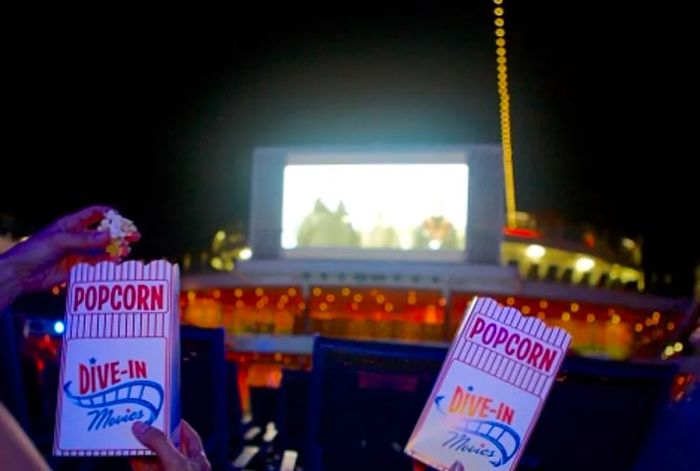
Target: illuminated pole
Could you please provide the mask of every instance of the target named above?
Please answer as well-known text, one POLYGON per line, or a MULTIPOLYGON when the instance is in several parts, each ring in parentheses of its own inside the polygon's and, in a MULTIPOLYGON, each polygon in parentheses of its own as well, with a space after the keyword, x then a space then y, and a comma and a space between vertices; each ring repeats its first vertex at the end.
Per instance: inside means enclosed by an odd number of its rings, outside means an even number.
POLYGON ((508 227, 516 227, 516 214, 515 189, 511 138, 509 97, 507 75, 507 67, 505 30, 503 0, 493 0, 495 5, 494 12, 495 18, 494 22, 495 26, 498 81, 498 87, 500 114, 501 136, 503 159, 505 192, 507 223, 508 227))

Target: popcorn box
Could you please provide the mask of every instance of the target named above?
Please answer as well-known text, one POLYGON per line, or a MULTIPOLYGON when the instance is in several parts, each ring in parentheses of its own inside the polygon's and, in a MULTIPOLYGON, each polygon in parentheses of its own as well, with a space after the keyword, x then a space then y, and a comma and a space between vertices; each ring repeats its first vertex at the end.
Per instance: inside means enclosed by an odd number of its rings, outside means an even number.
POLYGON ((131 428, 134 421, 142 421, 164 431, 172 439, 179 439, 179 363, 179 274, 177 266, 164 261, 145 263, 130 261, 124 263, 102 262, 96 265, 79 264, 71 270, 67 294, 65 328, 62 351, 54 444, 54 456, 132 456, 153 454, 132 435, 131 428))
POLYGON ((488 298, 474 298, 455 337, 429 399, 405 448, 407 454, 439 470, 448 470, 457 461, 470 471, 514 469, 540 414, 571 340, 570 334, 560 328, 550 328, 537 318, 523 316, 514 308, 500 306, 495 300, 488 298))

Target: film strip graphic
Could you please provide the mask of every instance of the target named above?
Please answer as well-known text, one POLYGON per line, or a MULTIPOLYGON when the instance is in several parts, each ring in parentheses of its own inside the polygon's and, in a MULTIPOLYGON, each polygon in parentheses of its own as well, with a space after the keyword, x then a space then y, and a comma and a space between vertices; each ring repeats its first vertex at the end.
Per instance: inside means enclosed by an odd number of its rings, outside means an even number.
POLYGON ((66 383, 63 388, 66 395, 73 403, 80 407, 88 409, 126 404, 138 405, 144 407, 151 415, 143 420, 150 425, 156 418, 159 414, 163 404, 163 388, 157 383, 152 381, 142 380, 138 380, 123 384, 114 386, 108 389, 91 395, 81 396, 73 394, 70 390, 71 382, 66 383))
MULTIPOLYGON (((468 444, 471 439, 463 434, 465 433, 480 438, 488 442, 497 450, 498 454, 491 457, 490 462, 493 466, 499 466, 508 462, 516 455, 521 444, 521 438, 515 430, 506 424, 491 420, 469 419, 459 419, 451 418, 452 424, 451 438, 446 441, 443 445, 454 449, 468 444)), ((444 409, 444 396, 437 396, 435 402, 438 412, 447 417, 449 416, 444 409)))

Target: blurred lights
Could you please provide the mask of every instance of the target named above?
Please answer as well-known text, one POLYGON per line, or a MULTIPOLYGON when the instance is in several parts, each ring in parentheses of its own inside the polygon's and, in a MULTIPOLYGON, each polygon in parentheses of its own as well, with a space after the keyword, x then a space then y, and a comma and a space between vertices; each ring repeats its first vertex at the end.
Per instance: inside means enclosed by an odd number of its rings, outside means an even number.
POLYGON ((674 330, 675 326, 674 322, 670 321, 667 324, 667 330, 671 331, 674 330))
POLYGON ((588 323, 592 323, 595 322, 596 318, 594 314, 590 313, 588 314, 586 319, 588 323))
POLYGON ((623 237, 622 242, 623 247, 629 250, 633 250, 636 246, 636 244, 634 240, 628 238, 624 238, 623 237))
POLYGON ((644 327, 641 323, 636 323, 635 326, 635 332, 639 333, 642 332, 642 331, 644 327))
POLYGON ((57 320, 53 325, 53 329, 55 333, 60 335, 61 334, 65 331, 65 325, 63 321, 59 320, 57 320))
POLYGON ((546 250, 542 245, 532 244, 527 247, 525 251, 526 256, 531 259, 538 259, 544 256, 546 252, 546 250))
POLYGON ((570 313, 566 312, 564 312, 561 317, 563 322, 569 322, 570 320, 570 313))
POLYGON ((595 266, 595 262, 593 259, 586 257, 581 257, 575 261, 575 267, 576 271, 582 272, 586 272, 592 270, 595 266))
POLYGON ((221 258, 219 257, 213 257, 210 261, 210 266, 216 270, 221 270, 224 268, 224 264, 221 258))
POLYGON ((219 241, 223 241, 226 237, 226 233, 222 230, 220 230, 216 232, 215 236, 215 240, 219 241))
POLYGON ((252 257, 253 253, 251 249, 248 247, 244 247, 239 251, 238 258, 241 260, 248 260, 252 257))
POLYGON ((620 316, 616 314, 615 313, 612 317, 611 322, 616 325, 620 323, 620 316))
POLYGON ((673 346, 673 350, 676 352, 682 352, 683 350, 683 344, 679 342, 676 342, 673 346))

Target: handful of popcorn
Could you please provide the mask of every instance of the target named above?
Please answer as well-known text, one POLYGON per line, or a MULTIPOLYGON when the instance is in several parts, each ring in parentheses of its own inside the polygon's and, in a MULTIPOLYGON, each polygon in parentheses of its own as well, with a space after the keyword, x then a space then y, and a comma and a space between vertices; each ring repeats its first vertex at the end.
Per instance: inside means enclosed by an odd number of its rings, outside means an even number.
POLYGON ((98 231, 109 231, 111 239, 110 243, 106 249, 107 253, 113 258, 118 258, 127 256, 130 252, 130 248, 129 244, 132 237, 138 233, 138 230, 132 221, 120 215, 117 211, 109 210, 104 215, 104 217, 97 228, 98 231))

